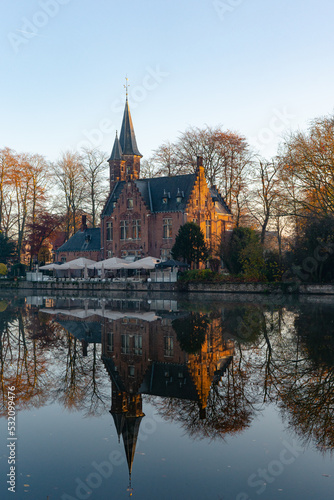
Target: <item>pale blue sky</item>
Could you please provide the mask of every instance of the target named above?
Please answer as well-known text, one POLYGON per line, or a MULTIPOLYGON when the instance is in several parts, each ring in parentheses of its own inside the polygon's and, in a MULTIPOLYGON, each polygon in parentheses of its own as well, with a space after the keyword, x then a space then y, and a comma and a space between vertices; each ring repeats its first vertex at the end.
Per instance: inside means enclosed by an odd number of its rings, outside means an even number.
POLYGON ((129 79, 129 101, 139 149, 146 159, 164 140, 172 141, 189 126, 219 125, 245 135, 249 142, 267 156, 275 153, 278 137, 286 130, 306 127, 312 118, 334 112, 333 95, 334 3, 330 0, 141 0, 114 1, 100 0, 16 0, 2 3, 0 21, 1 45, 1 102, 0 147, 8 146, 20 152, 35 152, 55 161, 66 149, 74 150, 82 145, 99 147, 107 152, 111 151, 116 128, 120 128, 125 96, 123 85, 127 74, 129 79))

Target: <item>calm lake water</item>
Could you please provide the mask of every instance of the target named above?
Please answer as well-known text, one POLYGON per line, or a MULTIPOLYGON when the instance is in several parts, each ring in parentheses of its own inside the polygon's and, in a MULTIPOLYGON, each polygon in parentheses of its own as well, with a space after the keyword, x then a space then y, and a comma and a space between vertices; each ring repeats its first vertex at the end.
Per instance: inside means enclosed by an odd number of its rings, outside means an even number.
POLYGON ((0 292, 1 402, 0 499, 12 498, 40 500, 113 499, 212 500, 297 500, 326 500, 334 495, 334 298, 304 298, 302 304, 282 298, 279 305, 267 297, 224 296, 216 300, 201 296, 191 300, 117 295, 95 298, 5 296, 0 292), (9 425, 8 410, 15 404, 16 420, 9 425), (10 478, 15 485, 15 495, 8 490, 10 478))

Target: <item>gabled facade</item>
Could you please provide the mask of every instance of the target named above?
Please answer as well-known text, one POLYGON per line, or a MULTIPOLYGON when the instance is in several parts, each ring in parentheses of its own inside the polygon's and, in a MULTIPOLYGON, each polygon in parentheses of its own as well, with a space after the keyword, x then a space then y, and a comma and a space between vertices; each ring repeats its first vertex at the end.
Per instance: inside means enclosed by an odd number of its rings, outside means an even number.
MULTIPOLYGON (((138 149, 128 102, 127 98, 126 100, 120 136, 116 135, 109 160, 110 190, 101 215, 100 250, 99 260, 111 257, 126 257, 141 258, 149 255, 165 260, 169 258, 175 239, 180 227, 187 222, 195 222, 201 227, 209 247, 214 248, 218 246, 222 233, 232 229, 232 215, 216 187, 209 187, 206 180, 201 156, 197 158, 197 169, 192 174, 144 179, 140 179, 140 161, 142 157, 138 149)), ((64 250, 64 246, 59 249, 58 254, 64 250)), ((64 261, 64 253, 61 254, 64 261)))
POLYGON ((143 257, 149 255, 165 259, 170 258, 170 253, 179 229, 186 222, 196 222, 201 228, 210 247, 218 245, 221 233, 232 228, 232 216, 223 199, 215 187, 209 188, 206 181, 201 157, 198 157, 196 173, 176 176, 140 179, 140 160, 142 156, 138 149, 129 107, 127 99, 126 101, 120 137, 116 136, 109 161, 110 173, 110 192, 101 215, 101 240, 102 258, 116 257, 143 257))

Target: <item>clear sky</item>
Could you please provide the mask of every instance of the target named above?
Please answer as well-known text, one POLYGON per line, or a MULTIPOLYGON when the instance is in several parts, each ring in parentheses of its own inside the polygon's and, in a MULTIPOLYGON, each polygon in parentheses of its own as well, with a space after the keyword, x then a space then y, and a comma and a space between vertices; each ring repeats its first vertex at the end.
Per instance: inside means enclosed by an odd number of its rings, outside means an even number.
POLYGON ((312 118, 333 113, 334 2, 329 0, 127 0, 17 0, 2 2, 0 20, 1 46, 1 95, 0 147, 8 146, 19 152, 38 153, 53 161, 59 157, 62 151, 95 146, 110 153, 116 129, 120 129, 125 97, 125 75, 129 78, 129 102, 140 152, 146 157, 165 140, 173 141, 189 126, 220 125, 243 135, 267 157, 275 153, 278 140, 284 131, 306 128, 312 118))

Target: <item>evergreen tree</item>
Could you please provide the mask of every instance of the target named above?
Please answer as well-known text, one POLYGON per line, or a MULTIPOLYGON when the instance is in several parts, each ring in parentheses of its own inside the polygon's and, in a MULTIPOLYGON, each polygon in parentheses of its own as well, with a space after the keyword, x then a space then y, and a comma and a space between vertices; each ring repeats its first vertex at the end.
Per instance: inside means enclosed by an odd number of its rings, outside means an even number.
POLYGON ((15 243, 2 233, 1 229, 0 232, 0 263, 2 263, 6 264, 8 260, 15 257, 16 255, 16 247, 15 243))
POLYGON ((205 262, 208 258, 208 250, 205 241, 204 235, 199 226, 196 223, 190 222, 181 226, 175 240, 175 243, 171 251, 172 255, 174 259, 179 259, 181 258, 190 265, 194 265, 198 268, 200 262, 205 262))

